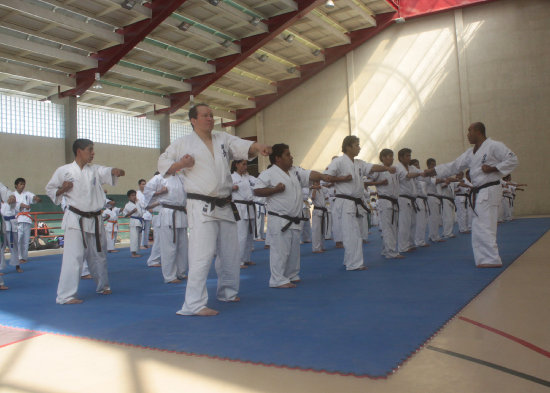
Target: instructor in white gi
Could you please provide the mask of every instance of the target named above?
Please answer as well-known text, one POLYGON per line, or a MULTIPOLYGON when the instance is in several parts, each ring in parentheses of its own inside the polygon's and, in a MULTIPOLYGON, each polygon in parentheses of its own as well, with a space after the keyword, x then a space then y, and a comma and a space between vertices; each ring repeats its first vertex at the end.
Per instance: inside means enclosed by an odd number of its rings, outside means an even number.
POLYGON ((247 141, 223 132, 213 132, 214 122, 212 110, 205 104, 198 104, 189 110, 189 116, 194 132, 173 142, 159 158, 158 169, 163 176, 176 174, 182 176, 187 199, 187 205, 189 232, 189 268, 185 299, 182 309, 177 312, 181 315, 191 315, 210 316, 217 315, 218 311, 207 307, 208 296, 206 285, 207 276, 216 251, 218 255, 216 266, 218 277, 217 300, 228 302, 239 301, 238 293, 239 289, 240 273, 236 219, 231 202, 232 179, 230 173, 230 160, 252 158, 258 154, 270 155, 271 147, 255 142, 247 141))
POLYGON ((472 233, 472 244, 476 267, 482 268, 501 267, 502 265, 496 241, 498 212, 498 208, 501 197, 501 190, 500 179, 514 170, 518 164, 517 156, 507 147, 502 143, 486 137, 485 127, 483 123, 477 122, 470 125, 467 136, 470 143, 474 145, 454 161, 446 164, 439 165, 432 169, 426 171, 426 175, 436 175, 443 177, 452 175, 469 168, 471 180, 474 187, 471 191, 469 198, 473 210, 472 233))

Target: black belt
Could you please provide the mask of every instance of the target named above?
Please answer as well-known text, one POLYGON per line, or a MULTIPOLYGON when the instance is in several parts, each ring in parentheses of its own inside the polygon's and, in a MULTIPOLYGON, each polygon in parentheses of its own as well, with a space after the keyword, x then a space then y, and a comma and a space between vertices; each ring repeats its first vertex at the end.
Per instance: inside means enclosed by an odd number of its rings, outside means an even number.
POLYGON ((405 198, 410 200, 414 211, 416 214, 419 210, 419 209, 416 203, 416 197, 414 197, 407 195, 402 194, 398 196, 404 198, 405 198))
POLYGON ((364 209, 369 213, 370 213, 370 209, 366 206, 361 198, 358 198, 343 194, 336 194, 335 197, 338 198, 350 200, 354 202, 355 202, 356 208, 356 217, 361 217, 358 210, 358 206, 360 206, 364 209))
POLYGON ((322 237, 323 239, 326 232, 325 223, 328 225, 328 209, 325 207, 315 206, 314 204, 314 210, 319 210, 323 212, 322 216, 321 225, 321 231, 322 237), (325 221, 325 217, 326 215, 326 219, 325 221))
POLYGON ((200 194, 192 193, 187 193, 187 198, 189 199, 200 200, 209 203, 212 211, 216 207, 224 207, 230 203, 236 221, 241 220, 239 215, 236 206, 232 201, 230 196, 225 197, 221 198, 217 197, 213 197, 200 194))
POLYGON ((249 219, 248 222, 249 232, 251 235, 253 232, 256 239, 258 237, 256 219, 256 211, 255 206, 254 208, 255 203, 254 201, 242 200, 233 200, 234 203, 244 204, 247 205, 247 211, 249 219), (252 230, 252 223, 250 217, 250 211, 249 207, 252 206, 254 215, 254 233, 252 230))
POLYGON ((470 192, 468 196, 468 201, 474 212, 477 216, 477 214, 475 211, 476 199, 477 195, 481 189, 482 189, 493 186, 500 185, 500 180, 497 180, 497 181, 486 183, 478 187, 473 187, 470 192))
POLYGON ((82 222, 83 222, 83 218, 94 218, 95 226, 95 232, 96 248, 98 252, 102 252, 101 247, 99 231, 99 222, 98 218, 101 214, 101 210, 93 212, 84 212, 77 209, 72 206, 69 206, 68 209, 72 212, 80 216, 79 220, 79 224, 81 232, 84 248, 87 248, 82 222))
POLYGON ((172 215, 172 219, 173 239, 173 243, 176 243, 176 233, 175 216, 177 211, 183 211, 187 215, 187 211, 185 206, 175 205, 166 204, 162 203, 162 207, 165 208, 171 209, 173 210, 172 215))
POLYGON ((268 214, 271 215, 283 218, 289 221, 281 230, 281 232, 285 232, 289 228, 292 223, 297 224, 298 224, 302 221, 307 221, 307 219, 303 217, 292 217, 287 215, 279 214, 268 210, 268 214))
MULTIPOLYGON (((264 211, 263 212, 265 215, 265 204, 263 203, 258 202, 254 202, 254 204, 258 206, 263 207, 264 211)), ((261 210, 260 208, 260 212, 261 214, 261 210)))
POLYGON ((422 199, 423 202, 425 207, 425 211, 427 211, 429 215, 430 214, 430 210, 429 206, 427 202, 427 196, 417 196, 417 198, 422 199))
POLYGON ((467 207, 468 201, 468 195, 470 194, 464 193, 458 193, 460 194, 455 194, 455 197, 462 196, 464 196, 465 197, 464 202, 464 208, 467 209, 468 205, 467 207))
POLYGON ((434 197, 438 199, 440 202, 439 208, 440 212, 441 215, 442 213, 442 197, 436 194, 428 193, 428 196, 434 197))
POLYGON ((385 195, 378 195, 378 199, 382 199, 390 201, 392 204, 392 224, 394 223, 395 213, 396 209, 393 208, 397 207, 397 211, 399 211, 399 207, 398 200, 395 198, 390 197, 385 195))
POLYGON ((503 195, 504 198, 508 198, 509 199, 509 203, 510 207, 513 207, 514 199, 514 197, 512 196, 503 195))
POLYGON ((456 212, 456 205, 454 199, 454 198, 446 196, 441 196, 441 198, 449 201, 453 204, 455 210, 456 212))

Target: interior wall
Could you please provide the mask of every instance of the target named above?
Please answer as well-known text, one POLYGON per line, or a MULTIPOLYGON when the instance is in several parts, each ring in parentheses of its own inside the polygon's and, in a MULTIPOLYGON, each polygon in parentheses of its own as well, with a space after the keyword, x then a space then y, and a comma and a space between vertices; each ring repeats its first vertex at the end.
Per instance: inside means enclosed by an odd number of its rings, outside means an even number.
POLYGON ((333 156, 340 153, 341 140, 347 134, 359 135, 363 147, 359 157, 375 164, 381 148, 399 149, 409 146, 424 168, 427 157, 432 157, 441 162, 452 160, 469 147, 466 137, 468 125, 475 121, 484 121, 489 137, 503 142, 518 154, 520 165, 513 175, 514 180, 529 184, 528 191, 517 196, 516 215, 550 214, 550 202, 545 196, 550 190, 549 176, 539 176, 550 168, 543 158, 550 147, 550 117, 546 113, 550 103, 550 29, 547 22, 550 18, 550 2, 543 0, 516 1, 500 0, 486 4, 409 20, 403 24, 395 24, 271 105, 236 129, 237 135, 251 136, 260 128, 267 143, 284 142, 290 145, 296 164, 308 168, 323 169, 333 156))

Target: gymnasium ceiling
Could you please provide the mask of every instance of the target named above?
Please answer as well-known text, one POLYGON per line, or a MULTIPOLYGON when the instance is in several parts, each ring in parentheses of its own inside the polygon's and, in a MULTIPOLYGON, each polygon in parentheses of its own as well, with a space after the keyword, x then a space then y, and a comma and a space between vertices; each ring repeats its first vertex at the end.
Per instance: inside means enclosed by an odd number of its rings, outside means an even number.
POLYGON ((214 110, 214 115, 227 124, 237 125, 339 58, 397 18, 398 0, 334 0, 334 7, 329 7, 324 0, 0 0, 0 92, 44 100, 55 95, 77 97, 80 105, 136 116, 153 113, 169 112, 174 120, 186 120, 190 102, 207 102, 214 110))

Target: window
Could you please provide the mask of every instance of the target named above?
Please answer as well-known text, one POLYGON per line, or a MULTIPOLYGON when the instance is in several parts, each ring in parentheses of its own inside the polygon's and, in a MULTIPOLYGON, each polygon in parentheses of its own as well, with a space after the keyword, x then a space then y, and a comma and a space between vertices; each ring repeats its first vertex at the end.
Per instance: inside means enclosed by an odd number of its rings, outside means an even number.
POLYGON ((160 125, 158 121, 96 110, 86 109, 78 107, 78 138, 86 138, 91 140, 96 143, 101 143, 160 149, 160 125))
POLYGON ((187 123, 171 122, 170 125, 170 143, 171 143, 175 140, 183 136, 191 134, 193 130, 191 124, 187 123))
POLYGON ((41 101, 9 95, 0 94, 0 133, 6 133, 55 138, 64 138, 64 129, 65 131, 63 106, 52 103, 48 101, 41 101))

